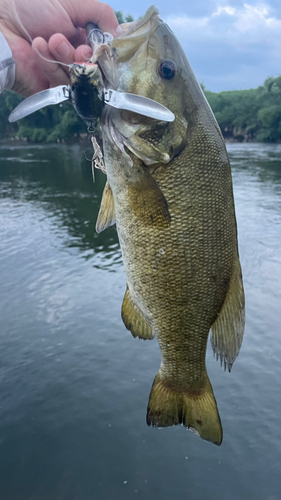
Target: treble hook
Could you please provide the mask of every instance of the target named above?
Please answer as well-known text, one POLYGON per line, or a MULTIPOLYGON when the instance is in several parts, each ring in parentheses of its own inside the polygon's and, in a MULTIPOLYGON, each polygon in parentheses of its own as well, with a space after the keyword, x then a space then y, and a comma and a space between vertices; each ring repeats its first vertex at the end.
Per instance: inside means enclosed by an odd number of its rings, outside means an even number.
POLYGON ((111 34, 106 32, 102 32, 95 23, 89 23, 87 24, 86 29, 86 33, 87 37, 86 40, 88 45, 93 49, 93 45, 97 44, 99 45, 110 42, 113 38, 111 34))

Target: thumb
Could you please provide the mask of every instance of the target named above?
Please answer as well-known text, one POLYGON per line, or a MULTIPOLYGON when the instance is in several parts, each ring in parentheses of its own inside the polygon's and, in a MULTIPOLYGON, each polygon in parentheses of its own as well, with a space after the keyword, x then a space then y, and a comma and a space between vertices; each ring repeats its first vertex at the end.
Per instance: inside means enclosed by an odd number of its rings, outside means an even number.
POLYGON ((71 20, 76 27, 85 28, 87 23, 92 22, 98 25, 101 30, 109 32, 115 37, 120 36, 123 32, 118 23, 116 16, 112 7, 105 3, 94 0, 83 0, 83 8, 81 8, 81 3, 76 0, 63 0, 61 2, 68 14, 71 20))

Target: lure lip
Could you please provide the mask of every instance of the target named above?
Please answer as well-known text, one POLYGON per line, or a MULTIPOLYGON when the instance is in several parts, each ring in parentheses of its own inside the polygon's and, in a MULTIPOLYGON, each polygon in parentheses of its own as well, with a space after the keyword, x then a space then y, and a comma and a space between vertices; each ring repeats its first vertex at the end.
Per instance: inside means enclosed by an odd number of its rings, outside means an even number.
POLYGON ((122 110, 126 110, 151 118, 162 121, 171 122, 175 121, 175 115, 166 107, 158 102, 146 97, 134 94, 126 93, 119 92, 112 89, 106 89, 104 92, 105 103, 115 108, 122 110))
POLYGON ((53 88, 46 89, 27 98, 18 105, 11 113, 8 118, 8 122, 12 123, 25 117, 47 106, 52 105, 59 104, 64 101, 69 100, 70 94, 70 87, 65 85, 61 85, 53 88))
MULTIPOLYGON (((117 109, 130 111, 147 117, 162 121, 171 122, 175 121, 175 115, 167 108, 161 104, 151 99, 134 94, 124 93, 111 89, 104 89, 104 103, 117 109)), ((58 104, 67 100, 70 100, 71 92, 70 86, 64 85, 44 90, 27 98, 23 101, 13 110, 8 119, 11 124, 47 106, 58 104)))

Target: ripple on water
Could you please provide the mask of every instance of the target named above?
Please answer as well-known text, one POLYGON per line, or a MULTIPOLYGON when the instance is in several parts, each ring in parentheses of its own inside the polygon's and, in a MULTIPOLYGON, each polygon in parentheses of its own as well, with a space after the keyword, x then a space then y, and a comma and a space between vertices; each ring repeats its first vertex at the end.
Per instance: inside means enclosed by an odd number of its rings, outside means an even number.
POLYGON ((240 250, 246 294, 246 331, 241 351, 230 374, 224 372, 214 360, 209 345, 207 356, 208 370, 220 411, 224 430, 224 442, 219 449, 180 428, 157 430, 145 427, 146 406, 151 385, 160 363, 159 349, 156 341, 147 343, 133 339, 122 323, 120 313, 126 282, 115 229, 111 228, 97 236, 94 227, 104 181, 98 174, 96 185, 92 186, 90 166, 83 159, 82 148, 1 147, 0 173, 0 277, 1 356, 0 371, 0 434, 1 500, 67 498, 106 500, 111 497, 129 500, 137 494, 146 500, 181 498, 196 500, 280 500, 281 428, 280 424, 281 336, 280 324, 281 282, 281 170, 280 161, 281 145, 231 144, 227 146, 232 164, 240 250), (40 167, 41 157, 50 163, 40 167), (28 168, 28 157, 33 165, 28 168))

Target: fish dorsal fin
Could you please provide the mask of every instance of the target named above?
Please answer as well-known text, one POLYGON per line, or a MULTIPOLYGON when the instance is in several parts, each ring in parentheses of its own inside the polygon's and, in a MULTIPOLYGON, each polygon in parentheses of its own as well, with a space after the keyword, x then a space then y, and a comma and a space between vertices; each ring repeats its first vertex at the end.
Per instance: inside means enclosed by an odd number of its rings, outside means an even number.
POLYGON ((245 318, 245 302, 241 268, 238 255, 237 255, 230 283, 228 291, 225 300, 217 318, 212 326, 212 333, 211 342, 213 350, 218 359, 219 357, 222 365, 224 361, 224 368, 228 367, 228 370, 231 371, 232 366, 239 352, 242 343, 244 330, 245 318))
POLYGON ((131 332, 134 337, 138 337, 145 340, 149 339, 150 340, 154 338, 154 335, 152 325, 147 321, 138 307, 136 306, 131 297, 130 292, 127 285, 127 287, 123 302, 121 316, 122 314, 122 319, 127 329, 131 331, 131 332))
POLYGON ((113 194, 110 186, 107 180, 105 185, 103 193, 99 212, 96 224, 96 229, 97 233, 101 232, 107 228, 115 224, 116 220, 115 219, 115 210, 113 194))

